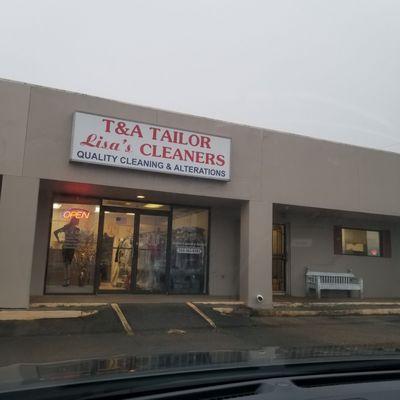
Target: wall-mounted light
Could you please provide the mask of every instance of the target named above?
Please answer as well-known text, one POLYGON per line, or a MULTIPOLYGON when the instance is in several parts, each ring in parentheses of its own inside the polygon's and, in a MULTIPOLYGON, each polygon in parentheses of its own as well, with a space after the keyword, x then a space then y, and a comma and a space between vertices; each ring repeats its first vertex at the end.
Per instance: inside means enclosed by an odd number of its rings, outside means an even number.
POLYGON ((144 208, 153 209, 158 209, 163 207, 163 205, 162 204, 158 204, 148 203, 143 206, 144 208))
POLYGON ((60 209, 62 206, 62 204, 58 203, 53 203, 53 209, 60 209))
POLYGON ((137 195, 136 197, 139 199, 145 199, 145 196, 143 195, 137 195))

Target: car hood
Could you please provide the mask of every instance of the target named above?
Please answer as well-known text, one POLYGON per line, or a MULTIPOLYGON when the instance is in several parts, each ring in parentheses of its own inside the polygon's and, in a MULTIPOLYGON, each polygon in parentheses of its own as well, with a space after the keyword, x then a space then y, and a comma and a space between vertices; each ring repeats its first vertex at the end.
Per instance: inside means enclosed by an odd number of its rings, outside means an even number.
POLYGON ((237 351, 196 352, 143 355, 121 355, 98 359, 71 360, 59 362, 33 364, 29 363, 14 364, 0 367, 0 392, 38 387, 57 386, 76 383, 161 375, 173 373, 249 367, 284 366, 298 364, 335 362, 392 359, 400 360, 400 347, 340 346, 326 346, 322 347, 267 347, 253 350, 237 351))

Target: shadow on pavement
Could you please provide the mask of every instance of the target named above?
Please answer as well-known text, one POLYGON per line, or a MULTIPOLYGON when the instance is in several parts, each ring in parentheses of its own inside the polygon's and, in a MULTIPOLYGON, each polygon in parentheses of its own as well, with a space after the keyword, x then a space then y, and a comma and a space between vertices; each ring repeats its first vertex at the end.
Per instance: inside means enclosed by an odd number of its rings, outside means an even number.
POLYGON ((35 336, 48 335, 53 336, 79 334, 112 333, 123 332, 123 328, 118 318, 113 310, 109 307, 99 308, 97 313, 86 317, 41 319, 35 320, 13 320, 0 322, 0 337, 29 336, 35 336))

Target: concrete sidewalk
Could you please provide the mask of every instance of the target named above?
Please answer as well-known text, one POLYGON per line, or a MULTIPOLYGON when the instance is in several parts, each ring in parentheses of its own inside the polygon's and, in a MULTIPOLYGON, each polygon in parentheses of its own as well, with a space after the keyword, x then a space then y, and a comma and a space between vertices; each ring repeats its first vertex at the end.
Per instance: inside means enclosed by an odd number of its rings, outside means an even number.
POLYGON ((340 297, 324 297, 319 298, 315 296, 301 297, 295 296, 277 295, 273 295, 273 304, 278 306, 281 304, 312 304, 321 303, 325 304, 346 303, 354 303, 354 302, 366 304, 371 303, 382 303, 386 304, 391 303, 400 304, 400 297, 368 297, 360 298, 359 296, 355 297, 340 296, 340 297))
POLYGON ((274 298, 273 308, 269 310, 256 311, 255 315, 272 316, 284 316, 288 317, 315 316, 321 315, 330 316, 363 315, 400 315, 400 299, 368 299, 346 298, 324 298, 320 299, 316 298, 298 298, 283 296, 274 298))
POLYGON ((30 305, 43 304, 49 305, 53 303, 61 303, 66 304, 70 303, 95 304, 108 304, 115 303, 119 304, 134 303, 142 304, 147 303, 185 303, 189 301, 192 302, 214 302, 218 303, 233 302, 244 304, 235 297, 223 296, 199 295, 184 295, 148 294, 98 294, 94 295, 75 295, 71 296, 65 295, 53 295, 31 296, 30 301, 30 305))
POLYGON ((35 310, 0 310, 0 321, 10 321, 19 320, 21 321, 47 319, 79 318, 81 318, 96 314, 99 311, 95 310, 35 310))

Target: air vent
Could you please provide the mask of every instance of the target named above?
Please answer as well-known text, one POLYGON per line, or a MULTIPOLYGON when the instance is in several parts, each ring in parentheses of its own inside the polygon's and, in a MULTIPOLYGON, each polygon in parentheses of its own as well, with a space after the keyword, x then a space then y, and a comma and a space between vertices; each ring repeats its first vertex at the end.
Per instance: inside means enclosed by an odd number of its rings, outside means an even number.
POLYGON ((184 393, 176 393, 171 397, 163 397, 163 399, 186 400, 220 400, 235 399, 243 397, 250 396, 256 394, 258 389, 261 385, 257 384, 255 385, 234 385, 227 387, 211 389, 200 389, 187 391, 184 393))
POLYGON ((296 386, 304 388, 318 387, 349 384, 371 382, 398 380, 400 379, 400 372, 389 372, 387 373, 376 373, 354 374, 339 375, 324 377, 297 379, 291 380, 296 386))

